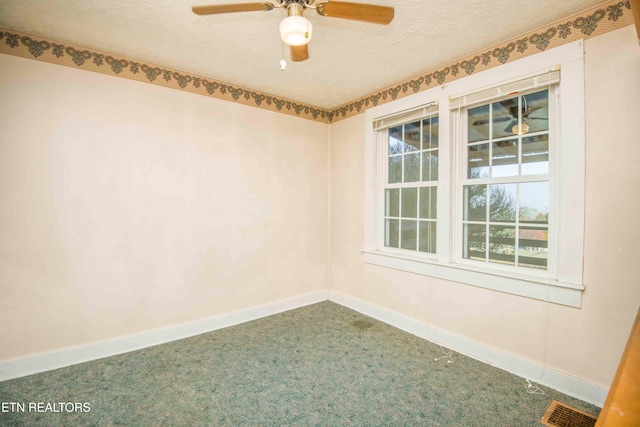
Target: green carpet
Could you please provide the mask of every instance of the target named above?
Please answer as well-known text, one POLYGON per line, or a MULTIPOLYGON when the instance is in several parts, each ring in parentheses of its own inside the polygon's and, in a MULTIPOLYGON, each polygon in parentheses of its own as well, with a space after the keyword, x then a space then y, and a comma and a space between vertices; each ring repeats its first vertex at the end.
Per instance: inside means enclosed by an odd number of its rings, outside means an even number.
POLYGON ((323 302, 254 321, 171 343, 0 383, 0 402, 43 402, 42 410, 47 402, 88 402, 90 412, 37 412, 33 411, 0 413, 0 425, 57 426, 354 426, 540 426, 539 420, 553 398, 597 416, 599 408, 543 387, 545 395, 528 394, 525 379, 455 353, 451 364, 445 359, 433 361, 443 353, 439 346, 331 302, 323 302))

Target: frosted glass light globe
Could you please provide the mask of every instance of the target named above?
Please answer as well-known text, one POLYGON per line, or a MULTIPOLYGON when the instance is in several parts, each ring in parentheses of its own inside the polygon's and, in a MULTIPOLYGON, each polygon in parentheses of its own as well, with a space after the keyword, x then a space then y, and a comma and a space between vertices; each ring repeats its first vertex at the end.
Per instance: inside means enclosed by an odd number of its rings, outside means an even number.
POLYGON ((290 46, 300 46, 309 43, 312 33, 312 23, 302 16, 289 16, 282 20, 279 26, 281 37, 284 43, 290 46))

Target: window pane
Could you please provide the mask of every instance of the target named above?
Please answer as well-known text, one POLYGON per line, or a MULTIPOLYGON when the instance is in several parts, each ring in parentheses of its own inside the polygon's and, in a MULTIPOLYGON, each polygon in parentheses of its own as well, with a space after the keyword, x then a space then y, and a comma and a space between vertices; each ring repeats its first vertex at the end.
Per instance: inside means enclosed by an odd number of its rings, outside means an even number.
POLYGON ((522 105, 524 120, 529 126, 529 131, 530 133, 534 132, 545 131, 549 129, 548 104, 548 90, 542 91, 523 96, 522 105))
POLYGON ((437 187, 421 187, 420 190, 420 208, 419 210, 420 218, 425 219, 436 219, 437 213, 437 187))
POLYGON ((485 105, 474 108, 468 110, 468 142, 480 141, 489 139, 489 105, 485 105))
POLYGON ((417 202, 418 188, 403 188, 401 194, 402 198, 401 205, 401 216, 405 218, 417 218, 417 202))
POLYGON ((483 225, 476 225, 464 224, 464 252, 463 254, 464 258, 480 260, 484 261, 486 258, 486 227, 483 225))
POLYGON ((487 191, 487 185, 472 185, 464 187, 464 220, 469 221, 486 221, 487 191))
POLYGON ((513 135, 512 127, 518 123, 518 113, 519 109, 518 104, 518 97, 507 99, 492 104, 492 133, 493 131, 492 138, 494 139, 513 135))
POLYGON ((515 222, 516 216, 516 184, 498 184, 489 186, 490 206, 490 221, 515 222))
POLYGON ((393 219, 385 219, 385 246, 399 248, 399 220, 393 219))
POLYGON ((406 249, 417 250, 417 221, 413 220, 401 220, 401 248, 406 249))
POLYGON ((515 227, 490 226, 489 247, 489 258, 491 261, 514 265, 515 263, 515 227))
POLYGON ((545 174, 549 172, 549 145, 548 134, 522 138, 522 175, 545 174))
POLYGON ((404 155, 404 182, 414 182, 419 181, 420 177, 420 153, 412 153, 404 155))
POLYGON ((436 223, 432 221, 419 221, 419 251, 423 252, 434 253, 436 252, 436 223))
POLYGON ((432 151, 422 152, 422 163, 423 161, 422 170, 422 181, 438 181, 438 150, 430 150, 432 151))
POLYGON ((404 125, 404 152, 419 151, 421 148, 421 140, 420 129, 421 121, 407 124, 404 125))
POLYGON ((533 183, 524 183, 520 184, 520 201, 519 218, 521 222, 536 223, 540 223, 547 224, 549 211, 549 182, 535 182, 533 183))
POLYGON ((436 115, 435 117, 428 118, 423 120, 423 149, 437 148, 439 143, 438 139, 439 123, 439 119, 436 115))
POLYGON ((523 227, 519 229, 518 254, 518 264, 522 266, 537 268, 546 269, 548 256, 548 229, 529 227, 523 227))
POLYGON ((402 176, 402 156, 390 156, 389 159, 388 183, 396 183, 401 182, 402 176))
POLYGON ((403 142, 402 141, 402 126, 397 126, 389 129, 388 154, 400 154, 402 151, 403 142))
POLYGON ((468 171, 467 178, 472 179, 489 177, 489 143, 482 144, 470 145, 468 148, 468 171))
POLYGON ((518 140, 516 139, 504 140, 506 141, 494 142, 492 145, 492 166, 491 171, 492 177, 514 176, 518 175, 518 140))
POLYGON ((400 201, 399 200, 400 193, 399 189, 387 189, 385 192, 385 216, 397 217, 401 216, 399 214, 400 201))

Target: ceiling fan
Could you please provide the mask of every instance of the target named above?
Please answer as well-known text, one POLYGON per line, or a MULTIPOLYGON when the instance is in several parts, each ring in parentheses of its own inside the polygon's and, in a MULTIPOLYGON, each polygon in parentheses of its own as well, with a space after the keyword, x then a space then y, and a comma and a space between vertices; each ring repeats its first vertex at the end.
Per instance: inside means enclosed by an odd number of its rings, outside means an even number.
POLYGON ((527 121, 536 120, 548 121, 548 117, 538 117, 531 115, 536 111, 545 109, 544 105, 536 105, 530 106, 527 101, 527 99, 524 95, 522 98, 522 106, 520 112, 519 110, 517 98, 503 100, 498 102, 509 115, 494 116, 491 121, 487 118, 482 118, 471 122, 471 126, 477 126, 489 124, 491 122, 496 123, 505 121, 509 122, 504 130, 505 133, 523 134, 528 132, 530 127, 527 121), (522 120, 522 124, 518 125, 518 118, 519 114, 522 120))
POLYGON ((259 11, 268 11, 278 8, 286 9, 287 15, 280 24, 279 28, 283 42, 290 46, 291 60, 298 62, 309 58, 308 47, 312 32, 312 24, 303 16, 305 9, 314 9, 322 16, 353 20, 377 24, 386 25, 390 23, 394 16, 394 9, 390 7, 348 2, 328 0, 273 0, 269 2, 240 3, 230 4, 192 6, 192 11, 198 15, 206 15, 236 12, 259 11))

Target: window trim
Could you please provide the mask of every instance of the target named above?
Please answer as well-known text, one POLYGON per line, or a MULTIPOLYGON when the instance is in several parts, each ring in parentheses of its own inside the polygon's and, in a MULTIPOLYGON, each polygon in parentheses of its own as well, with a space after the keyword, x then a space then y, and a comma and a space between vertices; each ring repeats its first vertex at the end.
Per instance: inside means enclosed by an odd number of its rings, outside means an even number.
POLYGON ((381 266, 574 307, 581 307, 583 280, 585 161, 584 61, 583 41, 575 42, 506 64, 369 109, 365 113, 365 246, 363 252, 364 262, 381 266), (562 96, 558 105, 562 122, 558 124, 557 132, 560 143, 555 146, 554 174, 556 187, 551 205, 556 205, 555 236, 562 236, 557 245, 554 271, 512 272, 490 266, 470 265, 459 260, 455 251, 462 244, 453 240, 458 238, 458 202, 460 181, 454 174, 459 162, 458 147, 454 147, 455 136, 450 100, 456 98, 557 70, 559 65, 561 81, 555 96, 562 96), (440 158, 451 160, 439 164, 437 253, 434 258, 385 249, 379 233, 384 204, 382 187, 383 173, 381 150, 378 149, 378 138, 373 124, 375 120, 409 112, 433 102, 438 104, 440 125, 440 158))

